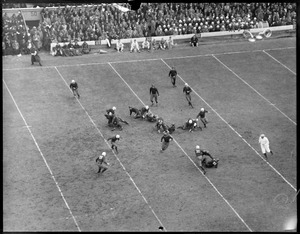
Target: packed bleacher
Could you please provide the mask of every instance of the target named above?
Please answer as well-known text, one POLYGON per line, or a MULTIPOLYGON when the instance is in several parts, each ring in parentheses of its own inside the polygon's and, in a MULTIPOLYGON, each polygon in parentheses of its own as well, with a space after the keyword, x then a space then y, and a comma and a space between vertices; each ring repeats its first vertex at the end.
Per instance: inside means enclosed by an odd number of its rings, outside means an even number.
POLYGON ((275 3, 269 3, 142 3, 140 7, 137 11, 131 11, 128 3, 118 7, 112 4, 59 6, 54 9, 43 6, 41 13, 42 21, 38 27, 29 29, 27 35, 25 26, 21 23, 21 19, 20 15, 9 17, 3 13, 3 54, 15 54, 19 52, 15 48, 16 42, 19 43, 20 53, 26 53, 25 45, 31 43, 39 49, 50 50, 50 43, 77 41, 93 41, 132 38, 161 36, 191 34, 198 34, 204 32, 227 31, 232 31, 258 28, 261 21, 269 27, 294 24, 296 20, 296 3, 279 2, 275 3), (128 11, 120 9, 124 9, 129 8, 128 11))

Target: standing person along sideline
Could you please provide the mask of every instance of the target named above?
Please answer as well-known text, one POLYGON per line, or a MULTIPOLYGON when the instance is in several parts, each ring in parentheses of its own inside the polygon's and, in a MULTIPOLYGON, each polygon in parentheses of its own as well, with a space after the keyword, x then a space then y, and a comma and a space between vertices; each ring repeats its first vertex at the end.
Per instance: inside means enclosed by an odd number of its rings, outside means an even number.
POLYGON ((269 141, 267 137, 263 134, 261 134, 259 138, 259 143, 261 147, 261 149, 263 154, 266 158, 268 161, 267 153, 271 153, 272 156, 273 154, 272 150, 270 150, 269 145, 269 141))
POLYGON ((33 44, 30 50, 31 56, 31 65, 34 65, 34 62, 38 62, 40 66, 42 66, 40 56, 38 55, 38 51, 34 46, 33 44))
POLYGON ((80 96, 78 92, 78 84, 74 81, 76 80, 72 80, 71 85, 70 83, 70 88, 72 91, 75 98, 77 94, 78 98, 80 98, 80 96))

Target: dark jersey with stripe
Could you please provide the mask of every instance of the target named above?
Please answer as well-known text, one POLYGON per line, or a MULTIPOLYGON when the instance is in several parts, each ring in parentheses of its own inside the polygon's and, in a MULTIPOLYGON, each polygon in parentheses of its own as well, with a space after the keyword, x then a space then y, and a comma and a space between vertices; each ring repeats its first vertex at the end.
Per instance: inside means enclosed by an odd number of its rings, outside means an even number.
POLYGON ((150 89, 150 94, 158 94, 159 96, 159 93, 157 89, 158 88, 152 87, 150 89))
POLYGON ((173 77, 177 75, 177 71, 173 69, 171 71, 170 69, 169 76, 173 77))
POLYGON ((77 89, 78 87, 77 83, 75 82, 76 83, 71 83, 70 86, 71 89, 77 89))
POLYGON ((168 135, 164 135, 163 137, 162 135, 161 141, 168 142, 169 142, 174 139, 172 137, 168 135))
POLYGON ((187 93, 185 94, 190 94, 192 91, 190 87, 188 86, 187 88, 186 85, 183 89, 183 92, 187 93))

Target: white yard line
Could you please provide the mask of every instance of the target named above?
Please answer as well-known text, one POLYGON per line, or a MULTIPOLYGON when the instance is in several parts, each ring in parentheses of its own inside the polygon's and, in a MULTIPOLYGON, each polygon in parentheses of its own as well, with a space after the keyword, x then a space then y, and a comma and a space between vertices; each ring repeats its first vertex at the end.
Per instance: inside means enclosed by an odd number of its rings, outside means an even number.
MULTIPOLYGON (((160 220, 157 215, 154 211, 150 204, 149 204, 147 200, 137 185, 120 160, 113 150, 112 151, 113 153, 116 158, 127 175, 145 202, 148 206, 151 211, 157 220, 159 222, 160 226, 164 227, 164 230, 167 231, 167 230, 160 220)), ((90 121, 94 126, 105 142, 109 148, 109 149, 111 148, 110 145, 104 137, 104 136, 93 120, 88 113, 81 103, 77 97, 76 98, 77 101, 81 107, 85 112, 85 113, 88 117, 90 121)), ((61 78, 64 82, 71 93, 72 93, 71 88, 70 90, 69 85, 63 77, 62 75, 56 67, 54 67, 61 78)))
POLYGON ((282 63, 271 55, 264 50, 262 51, 274 60, 280 64, 287 69, 292 73, 295 75, 296 75, 296 72, 295 72, 282 63))
MULTIPOLYGON (((75 64, 66 65, 50 66, 37 66, 21 68, 11 68, 3 69, 4 71, 15 70, 37 69, 46 68, 65 67, 82 66, 101 65, 107 64, 107 62, 103 62, 99 63, 95 63, 75 64)), ((160 58, 153 58, 149 59, 132 60, 120 61, 114 61, 110 62, 111 64, 116 63, 136 62, 147 61, 151 61, 160 60, 160 58)), ((217 53, 213 55, 222 55, 231 54, 246 53, 261 52, 264 50, 253 50, 251 51, 241 51, 231 52, 217 53)), ((163 58, 166 59, 176 59, 191 58, 207 56, 211 56, 213 54, 203 54, 205 55, 201 55, 181 56, 177 57, 163 58)), ((290 49, 294 49, 297 47, 287 47, 283 48, 279 48, 269 49, 265 49, 265 51, 270 50, 279 50, 290 49)))
POLYGON ((75 224, 79 232, 81 232, 80 228, 67 202, 59 185, 50 167, 47 162, 47 161, 42 152, 31 130, 30 129, 31 126, 28 125, 16 102, 4 79, 3 78, 3 82, 11 97, 15 105, 29 132, 40 154, 43 159, 45 164, 49 171, 53 180, 54 181, 59 192, 69 212, 72 217, 75 224))
POLYGON ((231 69, 226 65, 219 59, 213 54, 212 53, 212 57, 213 57, 226 68, 231 72, 239 79, 254 91, 261 97, 277 110, 289 120, 295 125, 297 125, 296 123, 277 107, 276 106, 276 105, 272 103, 265 97, 260 93, 253 87, 238 75, 231 69))
MULTIPOLYGON (((236 215, 242 222, 247 228, 248 230, 252 232, 251 228, 247 225, 247 224, 241 217, 238 213, 224 197, 214 185, 208 178, 208 177, 203 174, 203 173, 190 157, 183 149, 176 140, 172 135, 174 141, 177 145, 184 153, 198 170, 206 179, 220 196, 226 203, 236 215)), ((146 106, 145 104, 133 90, 129 85, 110 63, 108 63, 115 72, 122 80, 132 92, 143 105, 146 106)))
MULTIPOLYGON (((209 106, 220 119, 242 139, 255 153, 264 161, 282 178, 294 191, 297 191, 295 187, 279 172, 267 161, 249 144, 232 126, 211 106, 191 87, 191 88, 196 95, 208 106, 209 106)), ((171 69, 171 67, 162 59, 161 59, 163 63, 171 69)), ((185 84, 186 82, 181 76, 177 75, 185 84)))

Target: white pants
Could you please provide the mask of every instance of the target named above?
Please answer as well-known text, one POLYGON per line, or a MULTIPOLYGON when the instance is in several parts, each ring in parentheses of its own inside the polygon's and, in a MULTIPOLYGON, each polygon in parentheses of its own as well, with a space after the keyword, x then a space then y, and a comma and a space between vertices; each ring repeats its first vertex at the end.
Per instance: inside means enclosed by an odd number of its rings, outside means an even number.
POLYGON ((263 154, 265 154, 267 151, 269 153, 270 152, 269 145, 270 144, 261 144, 261 149, 263 154))

